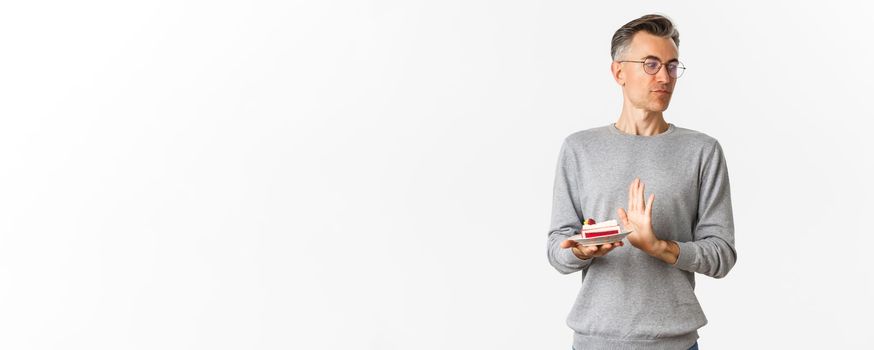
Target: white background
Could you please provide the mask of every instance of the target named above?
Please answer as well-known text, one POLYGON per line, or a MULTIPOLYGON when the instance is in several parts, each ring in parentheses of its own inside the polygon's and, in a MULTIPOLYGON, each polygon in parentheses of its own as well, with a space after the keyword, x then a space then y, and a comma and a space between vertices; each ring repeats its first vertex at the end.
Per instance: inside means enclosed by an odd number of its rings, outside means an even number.
POLYGON ((870 332, 874 275, 871 270, 872 222, 872 102, 872 5, 789 1, 736 5, 680 1, 658 8, 653 1, 624 1, 611 5, 579 1, 309 1, 5 2, 0 9, 0 349, 568 349, 572 336, 564 321, 579 286, 579 274, 561 275, 547 263, 546 244, 555 164, 562 139, 572 132, 615 122, 622 98, 609 73, 609 39, 620 25, 649 12, 668 14, 681 31, 680 57, 689 69, 678 85, 665 120, 712 135, 722 143, 729 166, 739 260, 727 278, 717 280, 697 274, 697 293, 710 323, 700 330, 702 349, 811 349, 874 346, 870 332))

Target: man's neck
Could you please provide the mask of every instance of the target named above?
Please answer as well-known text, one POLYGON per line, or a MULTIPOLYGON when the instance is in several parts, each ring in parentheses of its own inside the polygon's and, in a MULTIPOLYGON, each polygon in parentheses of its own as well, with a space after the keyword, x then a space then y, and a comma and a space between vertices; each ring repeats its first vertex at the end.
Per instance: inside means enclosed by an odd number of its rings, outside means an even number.
POLYGON ((614 126, 624 133, 643 136, 653 136, 665 132, 668 128, 668 123, 665 121, 661 112, 657 112, 638 110, 631 110, 624 108, 618 120, 614 126))

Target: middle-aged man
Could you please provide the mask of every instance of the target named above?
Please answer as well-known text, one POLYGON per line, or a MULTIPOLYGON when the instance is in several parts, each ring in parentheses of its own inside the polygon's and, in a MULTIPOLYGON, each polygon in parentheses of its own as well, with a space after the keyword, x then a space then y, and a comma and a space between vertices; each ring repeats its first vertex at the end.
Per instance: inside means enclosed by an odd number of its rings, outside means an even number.
POLYGON ((698 329, 708 323, 694 292, 695 272, 719 279, 726 276, 735 264, 734 230, 727 165, 722 149, 717 140, 703 133, 666 123, 663 115, 684 67, 678 59, 679 33, 667 17, 647 14, 622 26, 613 35, 611 71, 625 98, 617 121, 608 125, 575 132, 565 138, 560 150, 554 185, 552 212, 547 251, 550 264, 562 274, 580 272, 581 286, 566 322, 574 332, 573 349, 697 349, 698 329), (626 247, 623 241, 597 246, 583 246, 567 238, 579 233, 585 218, 592 218, 599 222, 617 218, 625 230, 633 232, 626 237, 632 247, 626 247))

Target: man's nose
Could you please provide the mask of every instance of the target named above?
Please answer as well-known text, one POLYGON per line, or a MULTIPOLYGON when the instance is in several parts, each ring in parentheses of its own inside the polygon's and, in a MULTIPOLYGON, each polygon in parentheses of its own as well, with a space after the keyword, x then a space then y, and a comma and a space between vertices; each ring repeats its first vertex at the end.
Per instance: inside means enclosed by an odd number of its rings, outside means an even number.
POLYGON ((657 81, 666 83, 671 81, 672 78, 670 76, 668 71, 668 67, 666 65, 662 65, 659 70, 656 74, 657 81))

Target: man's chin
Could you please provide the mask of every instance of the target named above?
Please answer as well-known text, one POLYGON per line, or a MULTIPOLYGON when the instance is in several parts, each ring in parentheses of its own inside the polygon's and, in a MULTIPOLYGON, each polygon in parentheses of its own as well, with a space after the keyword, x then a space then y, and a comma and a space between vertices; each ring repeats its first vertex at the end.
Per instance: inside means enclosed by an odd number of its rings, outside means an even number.
POLYGON ((663 103, 654 103, 650 105, 650 110, 660 112, 664 112, 668 107, 669 103, 667 102, 663 103))

